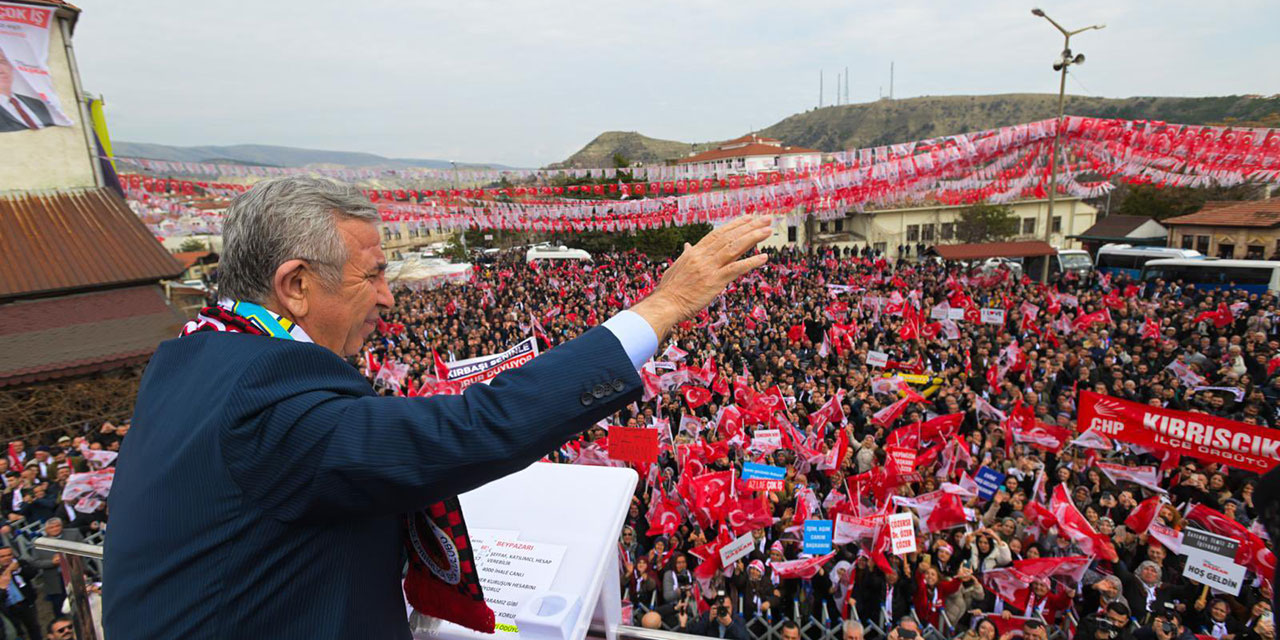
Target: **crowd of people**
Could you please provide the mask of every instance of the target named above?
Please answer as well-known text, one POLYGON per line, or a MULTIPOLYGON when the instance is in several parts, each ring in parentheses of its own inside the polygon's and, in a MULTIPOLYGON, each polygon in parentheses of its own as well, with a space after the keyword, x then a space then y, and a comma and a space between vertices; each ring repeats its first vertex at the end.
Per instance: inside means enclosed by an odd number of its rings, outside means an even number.
MULTIPOLYGON (((1274 640, 1270 607, 1274 556, 1258 551, 1236 593, 1212 588, 1184 577, 1177 536, 1189 526, 1220 530, 1237 526, 1258 542, 1268 539, 1253 501, 1258 473, 1097 437, 1076 424, 1079 393, 1086 390, 1153 406, 1205 413, 1270 428, 1280 417, 1280 323, 1274 295, 1202 290, 1176 282, 1137 283, 1101 275, 1057 277, 1047 287, 1002 270, 975 272, 926 258, 904 261, 830 248, 811 251, 775 250, 767 266, 735 284, 701 317, 678 327, 643 371, 646 398, 587 431, 547 459, 553 462, 614 465, 606 445, 612 429, 657 427, 660 452, 655 463, 631 463, 641 477, 619 544, 621 595, 636 623, 723 638, 761 637, 767 628, 790 638, 815 621, 851 640, 878 633, 905 640, 921 635, 972 640, 1063 637, 1090 640, 1274 640), (894 554, 887 543, 886 516, 911 512, 916 521, 915 551, 894 554), (833 550, 805 554, 804 524, 814 520, 836 520, 833 550), (773 489, 752 490, 742 476, 747 463, 785 469, 773 489), (753 545, 745 555, 723 564, 718 550, 749 533, 753 545), (995 322, 978 319, 983 308, 1005 310, 995 322), (998 478, 999 488, 977 486, 978 476, 998 478), (895 457, 905 449, 914 452, 904 471, 895 457)), ((542 349, 554 348, 635 302, 656 284, 667 259, 630 252, 598 254, 592 262, 527 263, 513 252, 480 266, 470 284, 427 290, 404 290, 360 359, 371 378, 385 364, 407 365, 407 378, 382 393, 449 393, 437 363, 493 354, 534 335, 542 349)))

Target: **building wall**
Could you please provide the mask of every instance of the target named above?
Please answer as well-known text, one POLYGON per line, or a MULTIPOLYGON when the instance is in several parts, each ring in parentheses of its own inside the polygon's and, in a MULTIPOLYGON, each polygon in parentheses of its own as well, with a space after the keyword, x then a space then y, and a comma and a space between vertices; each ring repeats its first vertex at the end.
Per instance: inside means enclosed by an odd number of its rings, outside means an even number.
MULTIPOLYGON (((402 253, 424 247, 432 243, 449 241, 453 234, 449 233, 428 233, 424 230, 419 234, 412 233, 407 222, 386 222, 379 225, 383 239, 383 249, 388 259, 394 259, 397 251, 402 253)), ((197 235, 193 236, 166 236, 163 241, 165 248, 171 252, 178 252, 185 241, 193 238, 205 243, 207 249, 221 254, 223 250, 222 236, 217 235, 197 235)))
POLYGON ((1280 252, 1280 229, 1199 226, 1193 225, 1178 225, 1170 228, 1169 247, 1195 249, 1208 256, 1232 259, 1268 259, 1280 252))
POLYGON ((50 46, 48 64, 55 91, 64 111, 75 123, 71 126, 54 126, 41 129, 0 133, 0 191, 54 189, 97 186, 92 163, 95 152, 90 153, 85 136, 85 126, 92 127, 82 116, 74 86, 71 69, 61 30, 62 18, 56 18, 50 28, 50 46))
MULTIPOLYGON (((915 255, 917 243, 927 245, 955 243, 954 226, 964 206, 937 206, 879 210, 860 214, 855 212, 838 221, 813 222, 814 244, 861 248, 867 245, 884 250, 889 256, 898 257, 898 245, 910 246, 909 255, 915 255), (951 237, 946 237, 944 225, 951 225, 951 237)), ((1078 240, 1068 240, 1067 236, 1081 233, 1095 223, 1098 210, 1077 199, 1060 199, 1055 202, 1054 217, 1061 218, 1061 229, 1051 235, 1050 244, 1062 249, 1080 248, 1078 240)), ((1042 240, 1048 212, 1047 200, 1012 202, 1011 207, 1020 220, 1019 232, 1008 240, 1042 240), (1023 232, 1023 221, 1035 220, 1034 225, 1027 223, 1028 234, 1023 232)), ((763 244, 777 247, 806 243, 806 230, 803 224, 796 228, 792 242, 785 221, 779 220, 774 224, 774 234, 763 244)))

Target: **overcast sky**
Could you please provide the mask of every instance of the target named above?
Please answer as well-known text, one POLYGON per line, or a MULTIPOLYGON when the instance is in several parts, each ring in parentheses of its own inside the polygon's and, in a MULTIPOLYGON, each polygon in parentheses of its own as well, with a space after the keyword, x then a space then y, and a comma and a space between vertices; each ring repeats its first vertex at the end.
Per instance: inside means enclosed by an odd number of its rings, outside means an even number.
MULTIPOLYGON (((455 0, 449 3, 309 0, 305 2, 148 2, 140 0, 75 0, 83 10, 74 41, 85 87, 104 96, 113 139, 182 145, 257 143, 534 167, 563 159, 604 130, 632 130, 660 138, 694 141, 731 138, 817 105, 819 69, 826 69, 827 102, 834 100, 835 71, 850 68, 850 101, 872 101, 888 90, 888 63, 896 61, 896 97, 1057 91, 1057 79, 1050 66, 1061 45, 1061 35, 1029 11, 1035 2, 931 2, 767 1, 455 0)), ((1072 47, 1089 58, 1068 80, 1068 93, 1095 96, 1269 94, 1280 91, 1280 40, 1274 37, 1280 6, 1275 0, 1134 2, 1046 0, 1039 5, 1068 29, 1104 22, 1107 29, 1077 35, 1072 47)))

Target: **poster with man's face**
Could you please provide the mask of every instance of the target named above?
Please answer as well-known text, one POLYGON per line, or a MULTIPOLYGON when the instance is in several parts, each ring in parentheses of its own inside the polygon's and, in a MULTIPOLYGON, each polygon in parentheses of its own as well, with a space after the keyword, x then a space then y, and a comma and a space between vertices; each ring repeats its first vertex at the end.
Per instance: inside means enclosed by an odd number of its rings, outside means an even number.
POLYGON ((49 31, 54 25, 54 8, 0 3, 0 132, 33 130, 51 126, 68 126, 74 123, 62 109, 54 88, 48 68, 49 31))

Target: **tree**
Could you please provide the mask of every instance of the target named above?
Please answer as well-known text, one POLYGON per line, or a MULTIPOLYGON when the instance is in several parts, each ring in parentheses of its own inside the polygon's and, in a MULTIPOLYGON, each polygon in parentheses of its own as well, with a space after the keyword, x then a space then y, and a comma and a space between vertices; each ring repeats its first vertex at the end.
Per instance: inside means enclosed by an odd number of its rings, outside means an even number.
POLYGON ((1192 213, 1201 209, 1208 200, 1247 200, 1257 197, 1258 184, 1244 183, 1230 187, 1214 186, 1203 188, 1179 187, 1161 187, 1150 184, 1121 184, 1112 194, 1112 207, 1116 214, 1150 217, 1158 220, 1192 213))
POLYGON ((179 248, 179 252, 188 252, 209 251, 208 247, 205 242, 205 241, 194 238, 189 238, 182 242, 179 248))
POLYGON ((1020 220, 1010 206, 981 203, 966 208, 960 212, 956 225, 957 239, 964 243, 978 243, 999 241, 1017 234, 1020 220))

